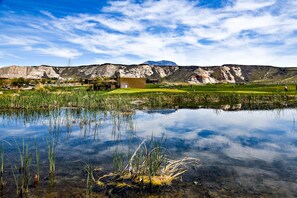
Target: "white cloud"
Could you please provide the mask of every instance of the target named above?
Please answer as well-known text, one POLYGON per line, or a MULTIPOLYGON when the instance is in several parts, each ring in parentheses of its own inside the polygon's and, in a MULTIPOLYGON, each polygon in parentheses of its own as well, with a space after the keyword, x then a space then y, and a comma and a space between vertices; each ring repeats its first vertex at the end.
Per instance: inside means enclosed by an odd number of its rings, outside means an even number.
POLYGON ((74 58, 82 55, 83 54, 74 49, 64 48, 55 47, 39 48, 26 47, 25 49, 29 51, 37 51, 43 54, 48 55, 59 57, 66 58, 74 58))
POLYGON ((274 5, 276 2, 276 0, 237 0, 236 2, 235 0, 235 5, 231 8, 237 11, 248 10, 255 10, 270 6, 274 5))
POLYGON ((287 0, 281 2, 274 0, 234 0, 232 5, 216 9, 196 6, 199 1, 162 0, 158 1, 150 0, 139 3, 132 0, 110 1, 108 5, 103 8, 101 13, 93 14, 79 14, 59 18, 47 11, 40 12, 47 17, 35 19, 25 17, 31 35, 27 34, 20 36, 8 36, 0 33, 0 38, 6 38, 2 44, 28 46, 40 53, 62 57, 76 57, 82 55, 79 51, 84 51, 99 55, 96 59, 108 62, 115 62, 125 61, 126 64, 149 59, 170 59, 182 65, 220 65, 226 63, 253 64, 278 65, 294 66, 297 58, 293 55, 297 52, 296 44, 297 18, 296 20, 297 3, 287 0), (39 48, 38 44, 45 46, 39 48), (72 44, 73 48, 69 48, 72 44))
POLYGON ((137 20, 131 19, 125 18, 127 19, 117 18, 111 18, 107 15, 108 16, 99 16, 94 18, 93 20, 98 22, 113 30, 119 31, 120 32, 139 31, 144 29, 144 26, 140 24, 137 20))
POLYGON ((37 38, 34 38, 30 36, 15 37, 3 35, 0 35, 0 41, 1 39, 0 45, 17 45, 26 46, 36 44, 37 44, 41 41, 37 38))
MULTIPOLYGON (((19 59, 20 59, 20 57, 11 53, 9 53, 6 51, 0 51, 0 59, 3 59, 4 60, 8 57, 14 59, 14 60, 19 59)), ((3 66, 2 64, 0 67, 3 66)))
MULTIPOLYGON (((232 8, 228 7, 217 10, 195 7, 193 3, 182 1, 174 1, 162 0, 157 2, 149 1, 142 4, 136 4, 131 1, 118 1, 112 2, 110 7, 105 8, 104 11, 109 13, 114 12, 121 13, 126 23, 132 22, 140 26, 134 29, 130 25, 125 26, 139 33, 136 35, 123 34, 118 35, 106 32, 97 34, 83 38, 79 37, 79 40, 89 41, 93 44, 87 46, 83 44, 87 49, 96 53, 101 53, 105 50, 112 55, 118 56, 122 54, 133 54, 146 59, 162 59, 167 58, 176 61, 181 64, 201 64, 208 65, 211 63, 216 64, 220 64, 228 62, 233 63, 258 64, 269 64, 272 59, 276 55, 274 50, 267 47, 259 46, 258 43, 265 42, 266 39, 272 42, 280 40, 279 36, 275 37, 278 32, 291 33, 295 28, 296 21, 294 19, 288 20, 283 20, 291 16, 274 16, 267 11, 261 14, 255 13, 238 12, 238 10, 251 10, 260 9, 273 5, 276 1, 237 1, 232 8), (165 33, 159 32, 156 33, 142 30, 145 25, 147 29, 156 25, 167 29, 165 33), (240 38, 242 31, 253 31, 254 34, 266 35, 258 39, 247 36, 240 38), (218 42, 208 46, 204 46, 196 42, 201 39, 210 39, 218 42), (186 26, 187 30, 182 33, 176 31, 177 26, 186 26), (90 37, 96 37, 96 41, 89 40, 90 37), (136 23, 134 19, 139 19, 136 23), (271 37, 267 37, 270 33, 271 37), (111 38, 118 38, 114 40, 111 38)), ((118 31, 122 26, 112 20, 106 20, 110 28, 118 31)))
POLYGON ((41 13, 48 17, 52 19, 56 19, 56 17, 51 13, 47 11, 43 10, 39 12, 41 12, 41 13))

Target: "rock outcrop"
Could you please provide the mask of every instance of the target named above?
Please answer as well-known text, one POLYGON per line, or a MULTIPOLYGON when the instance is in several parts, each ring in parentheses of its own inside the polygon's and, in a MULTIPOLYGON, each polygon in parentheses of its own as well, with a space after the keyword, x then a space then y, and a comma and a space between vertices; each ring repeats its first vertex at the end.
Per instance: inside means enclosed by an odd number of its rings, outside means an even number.
POLYGON ((33 79, 46 78, 59 78, 59 76, 60 76, 55 68, 56 67, 44 66, 9 66, 11 67, 6 67, 0 68, 0 78, 19 78, 21 77, 33 79))
POLYGON ((101 65, 91 65, 71 67, 65 67, 47 66, 43 65, 39 66, 12 66, 0 68, 0 78, 20 78, 20 77, 32 79, 49 78, 72 79, 92 79, 98 77, 114 77, 118 75, 123 77, 157 79, 163 79, 170 82, 187 82, 192 84, 215 83, 222 83, 226 82, 230 83, 247 82, 293 82, 297 81, 297 68, 291 68, 253 65, 249 66, 245 65, 233 65, 211 66, 206 67, 202 66, 158 66, 145 64, 135 65, 103 64, 101 65))

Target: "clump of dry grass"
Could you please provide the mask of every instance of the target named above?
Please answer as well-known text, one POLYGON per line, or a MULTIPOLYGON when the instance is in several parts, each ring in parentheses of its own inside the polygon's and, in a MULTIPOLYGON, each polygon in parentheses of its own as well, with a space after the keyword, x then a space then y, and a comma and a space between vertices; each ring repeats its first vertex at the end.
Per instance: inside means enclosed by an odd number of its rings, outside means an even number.
MULTIPOLYGON (((173 180, 180 178, 187 170, 189 165, 197 167, 201 164, 199 159, 187 157, 180 159, 175 160, 171 160, 166 157, 165 150, 163 147, 161 147, 160 141, 156 141, 152 136, 151 140, 145 139, 136 149, 129 159, 126 166, 122 170, 118 170, 112 173, 104 175, 95 181, 99 186, 103 187, 120 189, 129 188, 136 189, 151 188, 171 185, 173 180)), ((122 164, 122 162, 115 161, 122 164)))

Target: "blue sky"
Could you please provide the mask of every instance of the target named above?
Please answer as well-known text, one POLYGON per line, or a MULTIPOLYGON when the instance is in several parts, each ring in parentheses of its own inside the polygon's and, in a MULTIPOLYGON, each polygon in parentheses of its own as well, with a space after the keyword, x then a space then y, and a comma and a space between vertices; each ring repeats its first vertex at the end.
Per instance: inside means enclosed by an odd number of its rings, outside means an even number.
POLYGON ((0 0, 0 66, 17 65, 67 65, 70 57, 73 65, 111 63, 135 64, 150 60, 171 60, 180 65, 220 65, 229 63, 240 64, 255 64, 285 66, 297 66, 297 1, 293 0, 111 0, 60 0, 55 2, 48 0, 0 0))

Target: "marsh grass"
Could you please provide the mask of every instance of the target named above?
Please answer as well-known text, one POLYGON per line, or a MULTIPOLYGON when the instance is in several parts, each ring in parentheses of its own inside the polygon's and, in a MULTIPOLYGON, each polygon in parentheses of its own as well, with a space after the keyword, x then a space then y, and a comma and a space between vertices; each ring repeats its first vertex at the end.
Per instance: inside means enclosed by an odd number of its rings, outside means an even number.
POLYGON ((169 108, 177 106, 181 107, 189 107, 196 108, 202 105, 213 107, 228 104, 240 103, 244 106, 253 107, 257 105, 269 105, 278 108, 286 104, 290 106, 297 106, 297 93, 295 85, 288 85, 289 91, 284 91, 284 85, 259 85, 255 84, 247 85, 223 84, 208 85, 177 86, 173 89, 162 88, 161 85, 145 88, 147 89, 119 89, 108 92, 88 92, 83 89, 76 90, 71 88, 67 91, 48 88, 49 92, 31 91, 22 91, 4 95, 0 97, 0 109, 58 109, 62 107, 82 108, 108 110, 126 110, 146 108, 169 108))
POLYGON ((47 141, 48 161, 49 159, 49 173, 50 177, 55 177, 56 167, 56 143, 54 138, 52 137, 53 138, 48 138, 47 141))
POLYGON ((34 180, 34 184, 36 187, 39 183, 40 177, 40 171, 39 167, 40 161, 40 153, 37 143, 36 138, 35 141, 35 171, 34 180))
POLYGON ((17 169, 17 167, 13 167, 12 165, 11 169, 13 176, 15 184, 16 193, 16 197, 20 196, 20 191, 19 188, 20 190, 19 183, 19 174, 18 176, 15 172, 15 169, 17 169))
POLYGON ((16 183, 16 187, 17 193, 20 197, 29 193, 29 188, 31 177, 30 171, 32 160, 32 156, 29 152, 29 145, 30 147, 29 140, 25 145, 25 140, 23 137, 22 144, 21 148, 15 140, 19 154, 20 161, 20 165, 21 166, 17 167, 18 171, 18 174, 15 174, 14 170, 11 171, 13 171, 14 179, 16 183))
POLYGON ((5 184, 4 179, 4 150, 3 141, 1 141, 0 152, 0 162, 1 160, 0 164, 1 162, 0 167, 0 183, 1 181, 0 185, 1 193, 4 189, 5 184))
POLYGON ((94 170, 91 164, 89 163, 88 162, 85 166, 85 170, 87 175, 86 182, 86 192, 85 197, 92 197, 92 190, 94 182, 95 178, 94 180, 93 170, 94 170))
POLYGON ((114 168, 115 172, 119 172, 123 171, 124 167, 125 158, 125 154, 120 152, 119 151, 118 147, 116 147, 116 148, 113 155, 113 170, 114 168))

